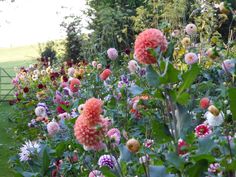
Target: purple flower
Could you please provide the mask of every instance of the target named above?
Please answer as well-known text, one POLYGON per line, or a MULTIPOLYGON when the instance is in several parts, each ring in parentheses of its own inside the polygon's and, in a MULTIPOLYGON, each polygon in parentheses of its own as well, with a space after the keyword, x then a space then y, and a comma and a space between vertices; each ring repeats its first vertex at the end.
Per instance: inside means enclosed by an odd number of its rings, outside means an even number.
POLYGON ((110 155, 103 155, 99 158, 98 163, 98 164, 101 168, 103 166, 107 166, 112 169, 117 165, 116 158, 114 156, 110 155))
POLYGON ((146 68, 141 68, 139 71, 140 76, 142 76, 142 77, 146 75, 146 68))
POLYGON ((118 56, 118 51, 114 48, 109 48, 107 51, 108 58, 112 60, 115 60, 118 56))
POLYGON ((39 103, 38 102, 37 107, 44 107, 46 111, 47 115, 50 115, 50 113, 49 109, 45 103, 39 103))

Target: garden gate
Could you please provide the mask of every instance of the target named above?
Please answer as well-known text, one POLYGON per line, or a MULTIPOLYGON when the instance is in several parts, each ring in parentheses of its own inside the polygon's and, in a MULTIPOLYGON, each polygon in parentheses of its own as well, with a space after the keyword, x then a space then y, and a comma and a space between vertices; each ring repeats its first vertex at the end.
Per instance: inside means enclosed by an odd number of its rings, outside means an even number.
POLYGON ((0 102, 7 101, 8 101, 13 98, 13 93, 14 87, 11 82, 12 82, 13 76, 14 78, 13 74, 14 72, 13 68, 4 68, 0 67, 0 102))

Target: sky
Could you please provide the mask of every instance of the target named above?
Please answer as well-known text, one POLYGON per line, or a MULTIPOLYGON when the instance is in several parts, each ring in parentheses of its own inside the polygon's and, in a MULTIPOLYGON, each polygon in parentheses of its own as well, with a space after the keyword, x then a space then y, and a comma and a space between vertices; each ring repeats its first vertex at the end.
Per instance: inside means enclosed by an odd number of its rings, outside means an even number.
MULTIPOLYGON (((62 27, 60 27, 61 22, 63 21, 63 17, 67 15, 73 14, 81 16, 82 14, 81 10, 86 9, 85 0, 15 0, 15 2, 11 3, 10 0, 5 1, 0 1, 0 47, 12 47, 43 42, 50 40, 64 38, 65 34, 62 27)), ((85 17, 83 17, 83 18, 85 22, 85 17)))

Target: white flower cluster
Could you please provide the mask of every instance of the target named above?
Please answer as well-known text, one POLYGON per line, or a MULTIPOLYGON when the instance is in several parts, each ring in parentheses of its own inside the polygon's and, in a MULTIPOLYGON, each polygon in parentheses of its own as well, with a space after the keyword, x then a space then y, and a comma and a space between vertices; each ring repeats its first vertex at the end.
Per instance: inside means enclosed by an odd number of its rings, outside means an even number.
POLYGON ((20 161, 23 161, 21 162, 31 160, 32 155, 33 155, 40 152, 40 144, 36 142, 26 141, 20 149, 21 152, 19 153, 20 159, 20 161))

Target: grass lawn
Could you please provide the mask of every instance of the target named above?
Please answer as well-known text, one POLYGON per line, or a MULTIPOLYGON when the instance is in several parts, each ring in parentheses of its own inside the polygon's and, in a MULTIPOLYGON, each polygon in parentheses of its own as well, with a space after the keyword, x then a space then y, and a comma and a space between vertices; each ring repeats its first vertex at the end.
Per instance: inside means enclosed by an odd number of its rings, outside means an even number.
POLYGON ((11 126, 9 120, 8 122, 8 118, 13 110, 12 109, 7 103, 0 103, 0 143, 0 176, 3 177, 13 177, 13 174, 9 168, 8 161, 9 157, 14 154, 13 150, 12 150, 14 146, 14 142, 11 138, 11 136, 9 132, 8 131, 8 127, 10 127, 11 126))

